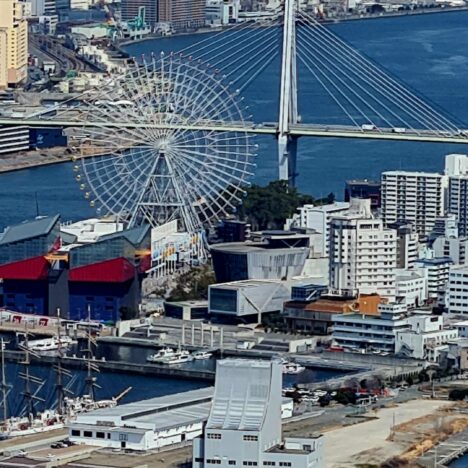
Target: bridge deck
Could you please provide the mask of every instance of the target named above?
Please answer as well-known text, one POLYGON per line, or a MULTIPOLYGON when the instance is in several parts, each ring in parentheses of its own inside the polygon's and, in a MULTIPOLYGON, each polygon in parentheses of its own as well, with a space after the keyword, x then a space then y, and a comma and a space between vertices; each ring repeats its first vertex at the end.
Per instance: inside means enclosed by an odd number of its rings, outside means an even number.
MULTIPOLYGON (((163 122, 150 122, 146 123, 132 122, 100 122, 54 119, 0 118, 0 125, 13 126, 26 125, 30 127, 63 127, 88 128, 92 127, 105 128, 126 128, 130 129, 145 128, 200 131, 209 132, 238 132, 265 135, 278 135, 278 124, 270 123, 236 123, 214 122, 180 123, 176 124, 163 122)), ((307 124, 297 124, 290 127, 289 134, 294 137, 346 138, 380 140, 406 141, 440 143, 468 144, 468 130, 463 130, 457 133, 453 133, 441 131, 437 133, 426 130, 411 129, 399 130, 388 128, 383 128, 372 130, 366 130, 358 127, 346 126, 331 126, 307 124)))

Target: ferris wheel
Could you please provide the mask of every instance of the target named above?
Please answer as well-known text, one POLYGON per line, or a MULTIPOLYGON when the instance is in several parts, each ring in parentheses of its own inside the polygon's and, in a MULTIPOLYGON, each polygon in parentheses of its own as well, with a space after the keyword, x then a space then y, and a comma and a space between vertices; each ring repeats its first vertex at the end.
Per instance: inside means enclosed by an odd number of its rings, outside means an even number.
POLYGON ((182 223, 181 227, 190 232, 197 232, 204 226, 222 218, 239 203, 255 167, 254 159, 256 148, 250 135, 242 130, 245 110, 237 92, 233 92, 216 70, 199 61, 178 54, 162 55, 158 59, 154 56, 104 84, 98 91, 86 96, 84 108, 86 125, 79 131, 80 160, 75 163, 76 178, 85 196, 100 214, 114 214, 134 225, 149 223, 154 227, 175 219, 182 223), (235 130, 205 130, 196 127, 207 122, 222 124, 236 123, 235 130))

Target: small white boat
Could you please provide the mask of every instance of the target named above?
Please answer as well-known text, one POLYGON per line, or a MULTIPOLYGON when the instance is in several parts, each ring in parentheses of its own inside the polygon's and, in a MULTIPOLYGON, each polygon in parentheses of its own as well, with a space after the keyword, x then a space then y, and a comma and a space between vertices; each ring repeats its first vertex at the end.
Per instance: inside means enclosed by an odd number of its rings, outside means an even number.
POLYGON ((162 363, 164 362, 168 359, 173 357, 177 353, 171 348, 167 347, 160 350, 156 353, 152 355, 148 356, 146 360, 149 362, 162 363))
POLYGON ((201 350, 193 353, 192 354, 193 359, 198 360, 204 360, 209 359, 212 357, 212 353, 210 353, 206 351, 201 350))
POLYGON ((20 346, 27 347, 31 351, 38 353, 43 352, 55 351, 67 348, 74 343, 71 337, 67 336, 63 336, 59 337, 54 336, 54 337, 43 339, 33 340, 26 342, 22 342, 20 346))
POLYGON ((305 367, 293 362, 288 362, 288 363, 282 365, 282 372, 285 374, 298 374, 304 371, 305 367))
POLYGON ((174 354, 174 356, 170 357, 163 361, 163 364, 169 365, 180 364, 192 361, 194 359, 188 351, 179 351, 174 354))

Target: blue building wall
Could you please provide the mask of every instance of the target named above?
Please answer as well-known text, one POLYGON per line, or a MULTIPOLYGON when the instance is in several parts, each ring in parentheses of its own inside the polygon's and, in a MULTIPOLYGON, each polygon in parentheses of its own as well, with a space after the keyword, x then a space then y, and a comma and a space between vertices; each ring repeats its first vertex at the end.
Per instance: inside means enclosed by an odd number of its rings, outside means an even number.
POLYGON ((3 306, 11 310, 24 313, 43 315, 48 315, 48 283, 46 280, 42 281, 22 280, 4 280, 3 285, 3 306))
POLYGON ((115 322, 119 320, 122 308, 126 308, 130 311, 135 313, 138 311, 139 295, 138 281, 133 279, 124 283, 111 283, 69 282, 69 320, 78 320, 87 319, 89 306, 92 320, 107 321, 115 322))

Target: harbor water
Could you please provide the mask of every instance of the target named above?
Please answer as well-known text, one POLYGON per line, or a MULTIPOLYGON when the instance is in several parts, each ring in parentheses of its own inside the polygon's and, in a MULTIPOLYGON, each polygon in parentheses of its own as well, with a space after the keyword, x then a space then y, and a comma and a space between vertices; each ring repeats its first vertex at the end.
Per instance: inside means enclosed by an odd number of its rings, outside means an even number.
MULTIPOLYGON (((121 372, 112 372, 103 370, 95 375, 98 385, 96 389, 96 394, 99 399, 108 399, 116 396, 128 388, 133 388, 122 398, 121 403, 126 403, 143 399, 183 392, 212 385, 201 381, 169 378, 152 375, 139 375, 121 372)), ((147 364, 146 358, 157 351, 155 349, 100 343, 95 353, 97 365, 101 359, 113 361, 147 364)), ((33 385, 36 395, 45 401, 36 403, 39 410, 53 406, 56 400, 54 385, 56 376, 51 366, 34 364, 30 364, 30 374, 44 381, 44 385, 33 385)), ((8 394, 8 404, 9 412, 14 415, 19 415, 24 407, 22 393, 23 381, 17 378, 19 373, 25 371, 19 363, 8 362, 6 366, 6 379, 8 383, 13 384, 8 394)), ((297 375, 284 375, 283 384, 284 388, 301 383, 318 382, 345 375, 347 371, 331 369, 309 369, 297 375)), ((70 369, 71 377, 64 379, 70 395, 82 395, 86 390, 85 386, 86 370, 70 369)), ((178 365, 179 368, 214 371, 217 361, 213 358, 206 360, 194 361, 178 365)), ((73 345, 67 355, 85 356, 82 350, 86 348, 86 343, 82 342, 77 345, 73 345)), ((14 338, 5 336, 9 344, 6 349, 15 349, 14 338)))
MULTIPOLYGON (((468 11, 441 14, 419 15, 393 18, 344 22, 327 26, 387 70, 458 120, 468 123, 468 11)), ((338 199, 342 198, 344 180, 354 178, 379 178, 381 171, 395 169, 437 171, 443 170, 443 155, 452 152, 463 152, 465 147, 454 145, 421 143, 387 142, 305 138, 299 141, 298 156, 298 187, 305 192, 319 197, 334 191, 338 199)), ((0 175, 0 228, 36 215, 36 199, 41 214, 61 213, 64 220, 90 217, 94 212, 83 198, 74 179, 71 164, 62 164, 0 175)), ((272 64, 242 93, 255 121, 273 121, 277 113, 277 94, 278 68, 272 64)), ((301 73, 299 81, 299 108, 304 123, 344 122, 341 114, 332 106, 320 86, 308 75, 301 73)), ((259 146, 255 182, 262 184, 274 179, 277 173, 275 140, 270 136, 256 139, 259 146)), ((140 42, 125 47, 134 56, 172 50, 180 50, 188 44, 200 40, 201 34, 140 42)))

